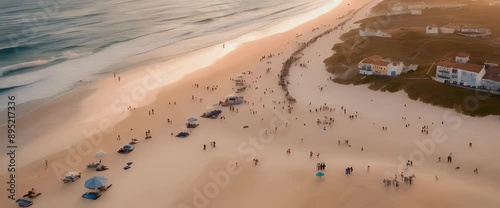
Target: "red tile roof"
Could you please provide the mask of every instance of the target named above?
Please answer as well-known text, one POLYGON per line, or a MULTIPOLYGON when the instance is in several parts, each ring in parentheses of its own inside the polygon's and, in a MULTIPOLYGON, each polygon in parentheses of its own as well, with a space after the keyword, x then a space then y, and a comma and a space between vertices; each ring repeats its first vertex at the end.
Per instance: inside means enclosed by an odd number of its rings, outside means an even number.
POLYGON ((492 66, 487 69, 487 73, 491 73, 500 74, 500 66, 492 66))
POLYGON ((459 69, 466 71, 478 73, 484 68, 484 65, 473 64, 471 63, 467 63, 461 64, 463 63, 458 63, 454 65, 454 68, 459 69))
POLYGON ((481 65, 469 63, 457 63, 449 61, 441 61, 439 62, 438 62, 437 66, 442 66, 447 68, 451 68, 458 69, 471 72, 479 73, 484 67, 484 65, 481 65))
POLYGON ((494 73, 486 73, 483 77, 482 79, 490 80, 493 81, 500 82, 500 74, 494 73))
POLYGON ((452 66, 456 64, 457 63, 449 61, 445 60, 446 61, 441 61, 437 63, 437 66, 442 66, 448 68, 454 67, 452 66))
POLYGON ((381 60, 378 60, 372 63, 373 65, 382 66, 386 67, 389 63, 389 62, 381 60))
POLYGON ((376 61, 384 58, 382 57, 377 55, 374 55, 367 57, 361 61, 362 63, 371 64, 376 61))

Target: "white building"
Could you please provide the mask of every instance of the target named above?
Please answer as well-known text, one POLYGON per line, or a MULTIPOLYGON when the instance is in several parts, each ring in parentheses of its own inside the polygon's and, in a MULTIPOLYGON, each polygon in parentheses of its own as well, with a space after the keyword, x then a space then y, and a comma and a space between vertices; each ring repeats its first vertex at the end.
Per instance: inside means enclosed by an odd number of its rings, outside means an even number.
POLYGON ((387 75, 390 76, 396 76, 401 74, 403 70, 404 66, 403 62, 392 61, 388 64, 387 69, 387 75))
POLYGON ((473 28, 465 26, 461 26, 457 31, 457 34, 469 37, 487 37, 492 35, 492 33, 490 29, 484 28, 473 28))
POLYGON ((358 65, 359 71, 360 74, 369 75, 377 75, 396 76, 401 74, 405 65, 402 62, 392 61, 389 59, 385 59, 380 56, 374 55, 366 58, 360 61, 358 65))
POLYGON ((433 25, 428 25, 426 28, 426 33, 429 34, 437 34, 439 33, 439 29, 436 25, 432 24, 433 25))
POLYGON ((438 62, 436 72, 436 80, 446 83, 468 87, 477 88, 482 86, 482 79, 486 73, 485 66, 477 64, 467 63, 469 59, 469 55, 464 53, 460 53, 455 57, 455 61, 451 61, 447 60, 438 62))

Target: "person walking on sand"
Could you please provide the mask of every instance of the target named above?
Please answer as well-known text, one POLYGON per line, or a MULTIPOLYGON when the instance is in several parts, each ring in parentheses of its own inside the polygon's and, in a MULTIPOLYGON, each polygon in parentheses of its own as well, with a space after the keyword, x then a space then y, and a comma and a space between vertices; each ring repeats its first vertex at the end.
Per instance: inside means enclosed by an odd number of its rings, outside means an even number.
POLYGON ((48 167, 48 160, 45 160, 45 169, 49 168, 48 167))
POLYGON ((216 142, 214 140, 213 142, 213 148, 217 147, 216 146, 216 142))
POLYGON ((254 167, 255 166, 258 164, 259 160, 257 159, 253 159, 254 163, 254 167))
POLYGON ((451 152, 447 159, 448 164, 449 163, 452 163, 452 155, 451 152))
POLYGON ((310 158, 312 158, 313 154, 312 150, 311 152, 310 150, 310 158))
POLYGON ((206 144, 203 145, 203 149, 205 152, 206 148, 206 144))
POLYGON ((317 155, 317 158, 319 158, 320 154, 319 152, 317 155))
POLYGON ((350 175, 353 171, 353 167, 350 167, 350 175))

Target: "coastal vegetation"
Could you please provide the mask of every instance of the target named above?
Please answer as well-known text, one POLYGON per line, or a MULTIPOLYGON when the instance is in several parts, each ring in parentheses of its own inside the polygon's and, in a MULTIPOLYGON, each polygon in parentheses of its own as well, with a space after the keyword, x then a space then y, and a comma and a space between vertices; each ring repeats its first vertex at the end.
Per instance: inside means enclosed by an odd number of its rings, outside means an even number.
MULTIPOLYGON (((459 52, 469 53, 471 58, 470 62, 481 64, 486 62, 500 64, 500 27, 496 22, 496 11, 500 10, 500 5, 487 5, 483 3, 473 3, 461 8, 433 9, 424 9, 421 15, 395 15, 391 16, 381 15, 367 18, 358 22, 361 29, 367 28, 373 30, 380 30, 391 35, 391 38, 375 37, 360 37, 357 29, 351 30, 340 37, 343 42, 332 46, 336 53, 324 61, 329 72, 333 74, 332 80, 340 84, 367 85, 370 89, 391 92, 403 91, 412 99, 447 108, 453 108, 457 111, 472 116, 500 115, 500 96, 457 87, 436 82, 432 80, 436 69, 435 63, 441 60, 452 58, 459 52), (405 65, 414 64, 420 65, 417 70, 404 73, 397 77, 375 76, 366 76, 358 73, 358 63, 364 58, 371 55, 378 55, 399 61, 403 61, 405 65), (454 23, 462 25, 482 27, 491 29, 493 35, 485 38, 474 38, 461 36, 454 34, 426 34, 425 29, 427 25, 434 24, 438 26, 443 26, 449 23, 454 23), (472 104, 471 97, 476 97, 472 104)), ((373 10, 380 14, 386 14, 391 5, 391 1, 383 1, 373 10)))

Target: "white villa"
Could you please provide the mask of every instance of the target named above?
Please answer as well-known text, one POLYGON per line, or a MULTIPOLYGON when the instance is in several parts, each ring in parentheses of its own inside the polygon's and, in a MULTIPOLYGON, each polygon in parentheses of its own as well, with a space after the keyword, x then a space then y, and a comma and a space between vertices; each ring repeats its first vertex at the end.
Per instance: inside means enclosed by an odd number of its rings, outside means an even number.
POLYGON ((429 34, 437 34, 439 33, 439 29, 436 25, 432 24, 433 25, 428 25, 426 28, 426 33, 429 34))
MULTIPOLYGON (((492 35, 491 29, 485 28, 473 27, 469 27, 465 25, 461 25, 453 23, 450 23, 446 25, 439 28, 439 33, 446 34, 456 34, 468 37, 487 37, 492 35)), ((434 29, 435 25, 430 25, 426 27, 426 33, 431 34, 437 33, 438 32, 434 29)))
POLYGON ((463 86, 467 87, 476 88, 482 88, 482 79, 486 73, 485 65, 483 65, 468 63, 470 55, 462 52, 456 56, 454 61, 447 60, 438 62, 436 72, 436 76, 435 80, 440 82, 463 86))
POLYGON ((374 55, 366 58, 360 61, 358 65, 359 71, 360 74, 369 75, 378 75, 395 76, 400 75, 403 71, 404 66, 403 62, 392 61, 389 59, 385 59, 380 56, 374 55))

